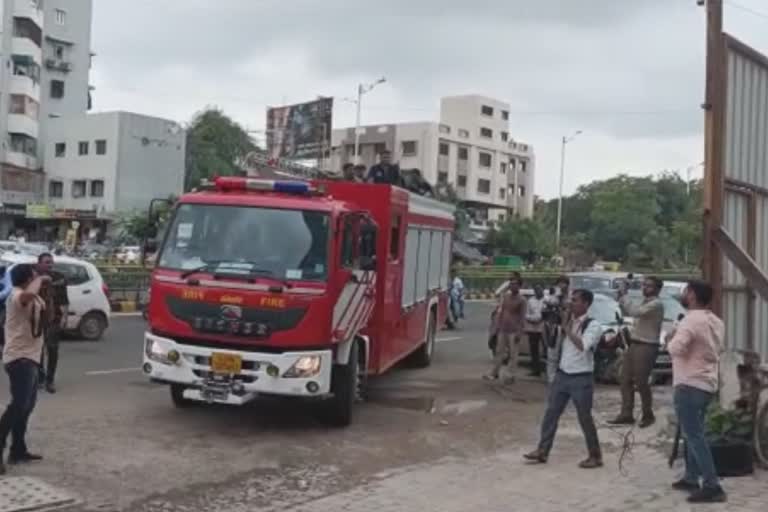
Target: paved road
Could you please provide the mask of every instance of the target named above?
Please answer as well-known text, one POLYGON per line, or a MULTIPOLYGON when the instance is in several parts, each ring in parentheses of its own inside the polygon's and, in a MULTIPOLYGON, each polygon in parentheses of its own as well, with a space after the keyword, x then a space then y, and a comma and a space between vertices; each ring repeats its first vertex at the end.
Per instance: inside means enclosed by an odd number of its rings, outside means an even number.
MULTIPOLYGON (((116 318, 103 343, 66 342, 63 347, 59 394, 42 396, 30 430, 31 445, 46 455, 44 463, 14 469, 13 476, 30 476, 76 495, 82 501, 73 510, 185 511, 286 510, 378 510, 385 511, 512 510, 535 504, 545 510, 594 511, 625 508, 653 490, 655 498, 642 506, 647 510, 667 510, 678 506, 677 498, 664 491, 673 474, 664 469, 663 457, 654 447, 657 431, 639 434, 630 480, 617 473, 619 435, 601 428, 609 465, 601 472, 587 476, 575 469, 575 464, 583 455, 583 442, 573 416, 565 418, 549 468, 525 469, 518 456, 535 442, 546 390, 541 381, 524 380, 511 389, 490 386, 478 379, 489 365, 485 331, 490 305, 480 303, 468 305, 468 318, 457 331, 442 331, 434 365, 426 370, 397 370, 375 381, 369 402, 360 405, 354 426, 344 430, 328 429, 316 423, 304 403, 288 401, 258 401, 245 408, 203 407, 187 410, 173 409, 166 388, 148 383, 138 370, 144 324, 140 318, 116 318), (601 493, 613 499, 598 500, 601 493)), ((599 419, 615 413, 618 390, 607 387, 600 392, 596 407, 599 419)), ((746 486, 740 510, 751 511, 752 487, 746 486)), ((0 397, 7 398, 7 383, 0 378, 0 397)), ((668 401, 668 391, 659 388, 660 402, 668 401)))

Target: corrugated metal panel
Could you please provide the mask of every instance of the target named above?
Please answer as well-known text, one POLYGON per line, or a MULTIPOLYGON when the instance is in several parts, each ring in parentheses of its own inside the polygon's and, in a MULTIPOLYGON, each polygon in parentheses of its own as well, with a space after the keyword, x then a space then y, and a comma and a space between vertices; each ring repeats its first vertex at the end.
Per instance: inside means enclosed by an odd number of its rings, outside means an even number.
MULTIPOLYGON (((768 269, 768 197, 764 196, 756 196, 756 235, 755 260, 761 268, 768 269)), ((755 349, 757 353, 761 354, 763 361, 768 363, 768 302, 758 295, 755 302, 754 332, 755 334, 755 349)), ((766 173, 768 173, 768 167, 766 167, 766 173)))
MULTIPOLYGON (((724 175, 727 181, 744 189, 741 194, 726 188, 723 209, 723 226, 743 250, 748 250, 750 211, 750 200, 754 201, 756 223, 753 234, 756 241, 754 259, 762 269, 768 269, 768 197, 763 193, 768 187, 768 68, 767 61, 741 43, 729 38, 728 50, 726 111, 725 120, 724 175)), ((764 362, 768 356, 768 302, 748 289, 749 284, 739 270, 726 258, 723 269, 723 314, 727 332, 726 346, 740 351, 748 347, 750 330, 754 337, 752 341, 755 351, 762 355, 764 362)))
MULTIPOLYGON (((745 247, 747 243, 747 225, 748 203, 747 197, 730 191, 726 191, 724 205, 723 226, 739 246, 745 247)), ((742 274, 727 258, 724 262, 724 267, 723 278, 725 287, 738 286, 745 286, 745 280, 742 274)))
POLYGON ((728 59, 728 85, 726 122, 725 177, 768 189, 768 69, 731 49, 728 59))

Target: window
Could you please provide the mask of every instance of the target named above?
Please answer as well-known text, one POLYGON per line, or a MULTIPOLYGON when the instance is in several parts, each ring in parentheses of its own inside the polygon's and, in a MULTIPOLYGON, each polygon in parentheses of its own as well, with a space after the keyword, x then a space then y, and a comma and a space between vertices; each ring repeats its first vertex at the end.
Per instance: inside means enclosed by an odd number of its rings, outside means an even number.
POLYGON ((352 217, 347 217, 344 224, 342 236, 341 249, 341 263, 342 267, 352 268, 354 265, 354 226, 352 217))
POLYGON ((34 99, 22 94, 10 94, 9 113, 21 115, 26 115, 37 122, 39 116, 39 104, 34 99))
POLYGON ((91 278, 87 270, 84 266, 76 264, 70 264, 54 263, 53 270, 61 275, 65 278, 67 285, 74 286, 82 285, 89 282, 91 278))
POLYGON ((503 142, 507 142, 509 139, 509 133, 507 132, 502 131, 501 134, 501 138, 503 142))
POLYGON ((402 156, 417 156, 417 141, 402 141, 402 156))
POLYGON ((63 182, 53 180, 49 182, 49 198, 63 198, 63 182))
POLYGON ((55 58, 59 60, 63 60, 64 58, 64 46, 60 45, 55 45, 54 48, 54 52, 55 58))
POLYGON ((477 185, 477 189, 478 193, 485 194, 490 194, 491 182, 490 180, 484 179, 478 179, 477 185))
POLYGON ((78 152, 80 156, 85 156, 89 154, 89 142, 87 141, 82 141, 78 144, 79 148, 78 152))
POLYGON ((37 139, 36 139, 25 134, 15 133, 10 133, 10 148, 11 152, 22 153, 33 157, 37 156, 37 139))
POLYGON ((439 132, 443 134, 449 134, 451 133, 451 129, 450 126, 442 124, 440 124, 439 127, 439 132))
POLYGON ((499 214, 497 221, 499 224, 503 224, 504 223, 506 218, 505 217, 502 213, 500 216, 499 214))
POLYGON ((90 197, 104 197, 104 180, 92 180, 90 186, 90 197))
POLYGON ((510 159, 510 170, 514 172, 516 170, 517 166, 517 161, 514 159, 510 159))
POLYGON ((438 184, 447 184, 448 182, 448 173, 443 171, 439 171, 438 174, 438 184))
POLYGON ((66 23, 66 16, 67 14, 65 10, 59 9, 55 9, 55 21, 57 25, 65 25, 66 23))
POLYGON ((458 150, 458 158, 459 160, 463 160, 465 161, 469 159, 469 149, 466 147, 459 147, 458 150))
POLYGON ((458 136, 462 138, 469 138, 470 134, 468 130, 463 129, 459 129, 458 132, 458 136))
POLYGON ((81 198, 86 196, 86 180, 75 180, 72 184, 72 198, 81 198))
POLYGON ((494 112, 494 111, 493 107, 489 106, 483 105, 481 109, 481 113, 486 116, 493 116, 494 112))
POLYGON ((440 143, 439 146, 439 154, 442 156, 449 156, 449 144, 445 143, 440 143))
POLYGON ((503 162, 501 162, 500 166, 500 170, 501 174, 506 174, 507 170, 507 163, 503 162))
POLYGON ((66 143, 62 142, 55 144, 55 157, 60 158, 65 157, 66 155, 66 143))
POLYGON ((520 197, 525 197, 526 190, 525 186, 519 186, 519 193, 520 197))
POLYGON ((502 111, 502 118, 503 120, 508 121, 509 119, 509 111, 503 110, 502 111))
POLYGON ((481 137, 488 138, 492 138, 493 136, 493 132, 491 129, 482 127, 480 130, 480 133, 481 137))
POLYGON ((459 175, 457 178, 457 183, 458 187, 466 187, 467 183, 467 177, 464 175, 459 175))
POLYGON ((399 259, 401 228, 402 220, 401 216, 393 216, 392 220, 392 224, 390 238, 390 260, 396 261, 399 259))
POLYGON ((376 155, 380 155, 386 151, 387 147, 385 143, 376 143, 374 146, 374 151, 376 155))
POLYGON ((96 140, 95 145, 96 143, 96 154, 99 155, 106 155, 107 151, 107 141, 105 140, 96 140))
POLYGON ((526 172, 527 168, 527 161, 523 160, 521 162, 521 170, 522 172, 526 172))
POLYGON ((60 80, 51 80, 50 85, 51 89, 50 90, 50 94, 51 98, 60 99, 64 97, 65 93, 65 82, 60 80))
POLYGON ((486 168, 490 168, 492 164, 492 156, 490 153, 480 152, 479 155, 479 165, 482 167, 486 168))
POLYGON ((506 198, 506 189, 504 188, 500 188, 499 191, 499 197, 502 201, 503 200, 506 198))

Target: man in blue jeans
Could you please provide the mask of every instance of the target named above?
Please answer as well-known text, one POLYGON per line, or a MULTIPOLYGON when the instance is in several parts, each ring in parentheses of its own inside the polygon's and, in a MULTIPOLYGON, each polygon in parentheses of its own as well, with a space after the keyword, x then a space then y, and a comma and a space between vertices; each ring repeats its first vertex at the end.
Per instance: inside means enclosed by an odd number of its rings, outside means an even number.
POLYGON ((36 403, 38 384, 38 375, 43 345, 43 330, 42 325, 45 303, 39 296, 41 286, 51 278, 44 276, 36 277, 32 265, 20 264, 10 269, 13 288, 6 305, 5 340, 2 357, 5 368, 10 380, 11 401, 0 419, 0 476, 7 471, 3 462, 5 445, 9 434, 13 437, 8 461, 11 465, 39 460, 43 457, 29 452, 25 439, 28 422, 36 403))
POLYGON ((675 331, 667 335, 667 348, 673 360, 674 403, 682 433, 686 440, 685 476, 673 484, 673 488, 692 493, 687 500, 692 503, 726 502, 727 497, 719 482, 711 451, 705 435, 705 417, 707 409, 717 393, 719 380, 718 365, 725 330, 723 322, 709 310, 713 293, 712 287, 705 282, 693 281, 688 284, 682 301, 688 312, 675 331))
POLYGON ((571 316, 564 329, 563 338, 556 360, 558 362, 556 374, 550 388, 547 409, 541 427, 541 436, 537 449, 523 456, 528 462, 542 464, 547 462, 550 451, 553 445, 559 421, 569 402, 573 402, 577 412, 577 417, 585 438, 589 457, 578 465, 583 469, 595 469, 603 466, 602 454, 597 431, 592 414, 594 390, 594 351, 601 336, 601 329, 598 323, 589 318, 587 313, 594 299, 593 293, 587 290, 574 290, 570 304, 571 316))

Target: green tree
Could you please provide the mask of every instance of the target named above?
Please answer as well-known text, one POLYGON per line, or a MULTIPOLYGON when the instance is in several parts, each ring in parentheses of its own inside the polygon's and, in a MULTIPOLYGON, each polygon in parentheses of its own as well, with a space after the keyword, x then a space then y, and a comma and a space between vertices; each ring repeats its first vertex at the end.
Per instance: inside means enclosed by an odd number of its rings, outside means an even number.
POLYGON ((495 251, 510 255, 517 255, 522 257, 529 263, 535 263, 538 259, 552 257, 552 246, 544 226, 538 221, 531 219, 510 219, 499 225, 497 229, 489 231, 486 241, 495 251))
POLYGON ((249 153, 256 150, 256 146, 251 139, 245 129, 217 108, 208 108, 195 116, 187 131, 187 155, 185 189, 194 188, 203 178, 210 178, 215 175, 227 176, 240 174, 242 170, 242 163, 249 153))

